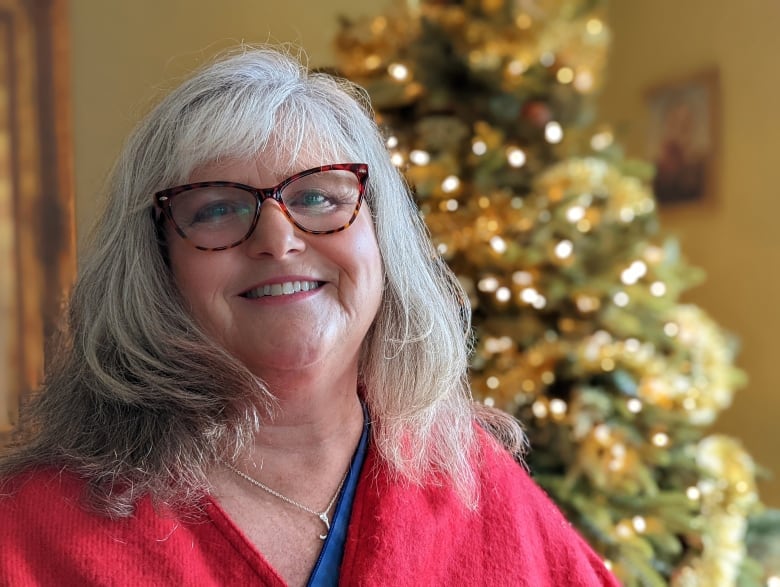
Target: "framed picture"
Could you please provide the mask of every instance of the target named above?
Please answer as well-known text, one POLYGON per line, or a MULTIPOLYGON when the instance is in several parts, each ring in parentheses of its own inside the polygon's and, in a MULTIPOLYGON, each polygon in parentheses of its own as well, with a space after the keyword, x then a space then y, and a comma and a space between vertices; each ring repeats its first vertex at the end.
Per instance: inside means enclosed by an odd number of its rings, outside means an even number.
POLYGON ((655 166, 653 185, 658 204, 679 204, 713 198, 716 190, 715 172, 717 168, 719 103, 718 96, 718 75, 716 70, 707 70, 677 81, 660 84, 648 90, 646 96, 649 117, 648 138, 648 156, 655 166))
POLYGON ((0 102, 0 451, 18 418, 20 404, 39 387, 44 369, 44 347, 46 339, 53 333, 59 320, 62 299, 69 289, 76 271, 74 222, 70 144, 67 36, 66 26, 68 15, 66 3, 41 0, 0 0, 0 102))

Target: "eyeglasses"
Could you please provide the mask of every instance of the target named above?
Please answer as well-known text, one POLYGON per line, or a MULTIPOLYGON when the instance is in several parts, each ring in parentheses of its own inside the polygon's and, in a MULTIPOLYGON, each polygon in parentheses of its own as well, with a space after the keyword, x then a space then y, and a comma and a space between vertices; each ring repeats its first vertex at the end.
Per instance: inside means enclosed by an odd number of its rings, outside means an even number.
POLYGON ((243 184, 225 181, 212 181, 193 183, 166 189, 155 193, 156 204, 171 222, 180 236, 199 249, 211 251, 222 250, 236 246, 249 238, 257 225, 263 202, 268 199, 275 200, 289 220, 302 231, 313 234, 330 234, 345 230, 356 220, 360 209, 368 175, 368 164, 351 163, 326 165, 306 170, 289 177, 274 187, 258 188, 243 184))

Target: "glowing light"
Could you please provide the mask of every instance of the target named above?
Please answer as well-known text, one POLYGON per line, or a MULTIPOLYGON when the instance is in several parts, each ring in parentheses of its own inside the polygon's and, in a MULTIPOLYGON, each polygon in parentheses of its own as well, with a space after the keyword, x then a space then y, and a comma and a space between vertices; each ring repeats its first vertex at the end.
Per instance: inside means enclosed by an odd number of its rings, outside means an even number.
POLYGON ((615 361, 611 358, 607 357, 601 360, 600 365, 603 371, 608 372, 612 372, 615 368, 615 361))
POLYGON ((539 60, 542 65, 546 67, 552 66, 555 62, 555 57, 554 53, 550 52, 545 52, 540 56, 539 60))
POLYGON ((554 251, 556 256, 561 259, 565 259, 571 256, 573 252, 573 243, 568 240, 562 240, 555 246, 554 251))
POLYGON ((483 278, 478 282, 477 286, 480 291, 485 292, 493 292, 497 290, 499 286, 499 282, 497 278, 491 276, 483 278))
POLYGON ((630 338, 625 340, 625 347, 628 352, 635 353, 639 351, 641 347, 641 344, 639 340, 635 338, 630 338))
POLYGON ((696 501, 701 498, 701 493, 699 489, 695 486, 687 487, 686 494, 689 500, 696 501))
POLYGON ((556 121, 549 121, 545 126, 545 138, 548 142, 552 144, 556 144, 561 142, 563 138, 563 130, 560 124, 556 121))
POLYGON ((567 410, 567 405, 565 401, 559 398, 555 398, 550 401, 550 412, 555 416, 561 416, 566 414, 567 410))
POLYGON ((598 298, 586 295, 582 295, 577 297, 575 302, 577 307, 579 311, 585 313, 592 312, 598 309, 600 305, 598 298))
POLYGON ((398 138, 395 136, 389 136, 386 140, 386 145, 387 147, 392 149, 397 147, 399 143, 398 138))
POLYGON ((400 81, 405 81, 409 76, 409 69, 405 65, 398 63, 393 63, 388 66, 388 72, 395 80, 400 81))
POLYGON ((670 440, 668 435, 662 432, 658 432, 653 435, 651 441, 655 446, 662 448, 668 446, 670 440))
POLYGON ((526 303, 531 304, 540 296, 537 290, 531 287, 522 289, 519 296, 522 301, 526 303))
POLYGON ((448 250, 448 246, 444 243, 439 243, 437 246, 437 250, 440 255, 442 255, 446 254, 448 250))
POLYGON ((495 235, 490 240, 490 245, 492 249, 496 252, 500 254, 504 253, 507 249, 507 245, 505 240, 499 236, 495 235))
POLYGON ((448 176, 442 181, 441 186, 442 190, 446 193, 451 193, 457 190, 460 186, 460 182, 459 178, 453 175, 448 176))
POLYGON ((576 223, 576 227, 580 232, 585 233, 586 233, 591 230, 592 226, 592 225, 590 221, 586 219, 582 219, 576 223))
POLYGON ((596 440, 602 444, 608 443, 611 437, 610 430, 608 426, 604 424, 600 424, 595 428, 594 433, 596 440))
POLYGON ((507 159, 510 166, 517 168, 521 167, 525 164, 527 159, 524 151, 516 147, 514 147, 507 150, 507 159))
POLYGON ((688 397, 683 400, 683 408, 689 411, 691 411, 695 409, 697 404, 696 400, 692 397, 688 397))
POLYGON ((576 205, 569 208, 566 212, 566 217, 569 222, 574 223, 578 222, 584 217, 586 212, 584 206, 576 205))
POLYGON ((631 520, 635 530, 639 533, 644 533, 647 528, 646 520, 641 516, 636 516, 631 520))
POLYGON ((487 151, 487 145, 482 139, 476 139, 472 144, 472 151, 475 155, 479 156, 484 155, 487 151))
POLYGON ((767 579, 766 587, 780 587, 780 576, 771 575, 767 579))
POLYGON ((663 282, 657 281, 650 284, 650 291, 653 296, 657 297, 661 297, 665 295, 667 290, 666 286, 663 282))
POLYGON ((545 297, 541 295, 538 295, 533 301, 531 304, 535 309, 541 309, 545 307, 547 303, 547 301, 545 297))
POLYGON ((507 64, 507 71, 510 75, 515 76, 519 76, 523 74, 527 69, 527 65, 522 61, 518 59, 514 59, 507 64))
POLYGON ((567 84, 571 83, 574 79, 574 71, 569 67, 561 67, 556 74, 556 77, 559 83, 563 84, 567 84))
POLYGON ((647 267, 645 263, 641 261, 635 261, 621 273, 621 281, 627 285, 633 285, 647 273, 647 267))
POLYGON ((459 207, 459 202, 455 199, 448 199, 444 204, 446 210, 452 212, 456 211, 459 207))
POLYGON ((591 138, 590 144, 592 148, 597 151, 602 151, 606 149, 613 144, 614 138, 612 132, 608 131, 604 131, 594 134, 591 138))
POLYGON ((533 281, 533 277, 531 273, 526 271, 517 271, 512 274, 512 281, 516 284, 522 286, 530 285, 533 281))
POLYGON ((632 222, 635 218, 635 213, 633 209, 626 207, 622 207, 619 212, 619 216, 620 220, 624 223, 628 223, 632 222))
POLYGON ((416 149, 418 150, 412 150, 409 154, 409 160, 413 163, 417 165, 427 165, 430 161, 431 158, 429 153, 423 150, 416 149))
POLYGON ((533 403, 532 407, 532 411, 535 417, 541 419, 546 418, 548 414, 548 409, 546 404, 542 400, 538 400, 533 403))
POLYGON ((555 376, 553 372, 551 371, 544 371, 541 375, 541 379, 544 384, 547 385, 551 385, 555 380, 555 376))
POLYGON ((596 36, 600 34, 603 30, 603 25, 602 21, 597 18, 593 18, 587 21, 586 28, 587 32, 591 35, 596 36))
POLYGON ((511 290, 506 287, 500 287, 496 292, 496 299, 500 302, 508 302, 511 298, 511 290))
POLYGON ((402 154, 397 152, 391 155, 391 161, 396 167, 400 167, 405 164, 404 163, 404 158, 402 154))
POLYGON ((494 398, 490 397, 486 397, 483 401, 483 404, 489 407, 493 407, 495 406, 495 402, 494 398))
POLYGON ((613 302, 619 307, 623 307, 627 306, 630 300, 629 295, 625 292, 621 291, 616 293, 613 297, 613 302))
POLYGON ((592 73, 588 70, 583 70, 576 73, 574 81, 574 85, 577 90, 583 93, 588 93, 593 89, 594 85, 594 78, 592 73))
POLYGON ((372 54, 365 58, 364 63, 365 67, 370 70, 377 69, 381 65, 382 61, 381 57, 375 54, 372 54))
POLYGON ((498 378, 494 376, 490 376, 486 381, 486 383, 487 387, 494 390, 498 388, 500 384, 500 382, 498 378))
POLYGON ((637 398, 630 398, 627 403, 627 407, 628 411, 634 414, 638 414, 642 411, 643 405, 641 401, 637 398))
POLYGON ((667 322, 663 328, 665 334, 670 337, 676 337, 679 333, 679 327, 676 323, 672 322, 667 322))

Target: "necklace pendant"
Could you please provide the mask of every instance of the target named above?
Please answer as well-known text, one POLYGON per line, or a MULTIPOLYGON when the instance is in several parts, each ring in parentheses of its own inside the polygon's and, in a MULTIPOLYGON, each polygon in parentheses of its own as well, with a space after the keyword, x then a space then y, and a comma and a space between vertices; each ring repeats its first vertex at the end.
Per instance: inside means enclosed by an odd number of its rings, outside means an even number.
POLYGON ((320 519, 325 525, 326 529, 324 534, 319 535, 320 540, 326 540, 330 527, 329 519, 327 515, 327 511, 317 515, 320 519))

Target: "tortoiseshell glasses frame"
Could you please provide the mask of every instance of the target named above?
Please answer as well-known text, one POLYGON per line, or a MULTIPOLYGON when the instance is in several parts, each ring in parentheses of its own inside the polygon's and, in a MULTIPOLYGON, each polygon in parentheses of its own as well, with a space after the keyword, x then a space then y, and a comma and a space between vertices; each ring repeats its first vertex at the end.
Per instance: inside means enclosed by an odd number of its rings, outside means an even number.
POLYGON ((217 251, 232 248, 247 240, 256 228, 264 201, 270 199, 276 202, 290 222, 303 232, 319 235, 333 234, 347 229, 357 219, 364 196, 368 175, 368 165, 363 163, 340 163, 315 167, 292 175, 273 187, 261 188, 229 181, 209 181, 186 184, 158 191, 155 195, 155 205, 172 224, 179 236, 198 249, 206 251, 217 251))

